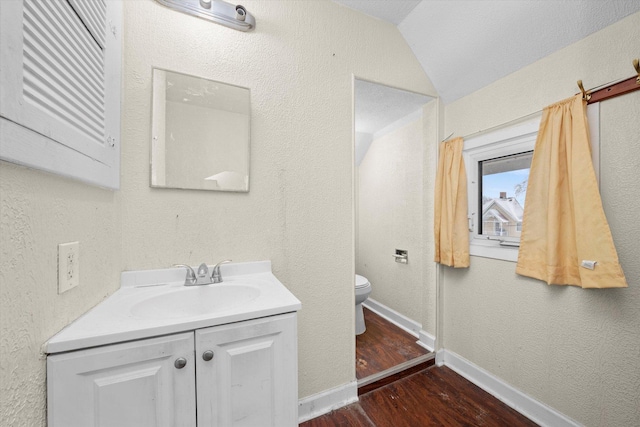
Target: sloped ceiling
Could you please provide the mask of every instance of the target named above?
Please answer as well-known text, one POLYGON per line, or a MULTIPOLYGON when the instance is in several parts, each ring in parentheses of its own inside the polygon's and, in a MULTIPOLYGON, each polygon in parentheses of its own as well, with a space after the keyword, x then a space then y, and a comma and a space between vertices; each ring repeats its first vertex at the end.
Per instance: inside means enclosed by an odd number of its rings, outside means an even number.
POLYGON ((333 0, 340 4, 395 24, 411 48, 445 104, 452 102, 485 86, 640 10, 640 0, 333 0))
POLYGON ((355 113, 354 122, 356 134, 355 145, 355 162, 359 167, 374 139, 380 136, 380 132, 385 133, 399 123, 421 110, 424 105, 433 99, 432 97, 402 90, 362 80, 355 79, 355 113))
POLYGON ((361 133, 374 134, 382 129, 420 109, 424 105, 433 99, 431 97, 401 90, 365 81, 356 79, 355 84, 355 131, 361 133))
POLYGON ((352 9, 358 10, 366 14, 392 23, 397 26, 404 20, 407 16, 422 0, 335 0, 336 2, 344 5, 352 9))

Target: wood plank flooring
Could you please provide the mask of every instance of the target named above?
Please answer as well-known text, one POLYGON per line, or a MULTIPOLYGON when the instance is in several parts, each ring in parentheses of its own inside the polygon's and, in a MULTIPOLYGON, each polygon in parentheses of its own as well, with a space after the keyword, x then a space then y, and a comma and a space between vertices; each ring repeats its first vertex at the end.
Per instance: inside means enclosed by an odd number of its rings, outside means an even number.
MULTIPOLYGON (((360 401, 299 425, 302 427, 416 427, 441 426, 532 427, 536 424, 446 367, 433 367, 433 360, 428 360, 417 366, 369 384, 365 380, 360 382, 366 384, 359 388, 360 401)), ((420 357, 424 359, 429 352, 416 344, 416 338, 365 308, 364 312, 367 329, 365 333, 356 337, 356 375, 358 380, 375 378, 382 372, 420 357)))
POLYGON ((443 426, 532 427, 537 425, 500 401, 446 367, 432 367, 361 396, 359 402, 301 424, 300 427, 332 427, 336 426, 353 427, 400 427, 443 426))
POLYGON ((356 336, 356 376, 358 380, 383 371, 429 353, 426 349, 416 344, 417 338, 379 316, 370 310, 364 307, 364 313, 366 328, 365 333, 356 336))

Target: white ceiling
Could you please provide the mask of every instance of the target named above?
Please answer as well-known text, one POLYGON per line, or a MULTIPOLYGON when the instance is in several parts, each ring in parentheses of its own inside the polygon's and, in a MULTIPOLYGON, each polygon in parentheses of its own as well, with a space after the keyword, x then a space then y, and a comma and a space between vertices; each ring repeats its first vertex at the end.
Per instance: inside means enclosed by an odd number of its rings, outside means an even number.
POLYGON ((355 82, 355 131, 361 133, 374 134, 392 124, 418 110, 432 99, 431 97, 365 81, 356 79, 355 82))
POLYGON ((383 135, 418 118, 422 107, 434 98, 432 97, 361 80, 355 79, 355 117, 354 122, 356 134, 355 145, 355 164, 359 166, 366 154, 374 139, 383 135))
POLYGON ((640 0, 333 0, 336 2, 395 24, 413 51, 444 103, 450 103, 483 87, 595 32, 635 12, 640 11, 640 0))
POLYGON ((336 2, 344 5, 352 9, 358 10, 366 14, 392 23, 396 26, 401 23, 410 12, 419 4, 421 0, 339 0, 335 0, 336 2))

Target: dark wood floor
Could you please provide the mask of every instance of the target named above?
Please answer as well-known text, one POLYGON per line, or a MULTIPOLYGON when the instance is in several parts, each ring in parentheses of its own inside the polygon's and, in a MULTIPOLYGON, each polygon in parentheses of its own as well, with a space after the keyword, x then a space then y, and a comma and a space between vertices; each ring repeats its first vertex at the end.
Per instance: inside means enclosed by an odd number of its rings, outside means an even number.
MULTIPOLYGON (((442 426, 528 427, 536 424, 446 367, 432 367, 432 360, 382 380, 359 388, 360 400, 353 404, 301 424, 301 427, 403 427, 442 426)), ((383 371, 429 353, 426 349, 416 344, 416 338, 365 308, 364 312, 367 329, 365 333, 356 337, 356 376, 358 380, 383 371)))
POLYGON ((426 349, 416 344, 417 338, 406 332, 368 309, 364 307, 364 313, 366 328, 365 333, 356 336, 356 378, 359 380, 429 353, 426 349))
POLYGON ((446 367, 432 367, 360 396, 359 402, 301 424, 300 427, 391 427, 452 426, 521 427, 532 427, 537 425, 500 401, 446 367))

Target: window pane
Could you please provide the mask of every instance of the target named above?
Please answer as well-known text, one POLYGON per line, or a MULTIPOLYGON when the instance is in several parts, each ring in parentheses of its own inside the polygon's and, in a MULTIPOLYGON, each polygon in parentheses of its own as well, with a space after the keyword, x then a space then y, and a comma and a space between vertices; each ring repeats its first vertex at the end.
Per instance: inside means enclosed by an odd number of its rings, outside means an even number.
POLYGON ((522 217, 524 208, 527 184, 533 151, 486 160, 479 163, 480 195, 479 206, 482 213, 482 220, 479 226, 479 234, 488 236, 519 237, 521 233, 522 217))

